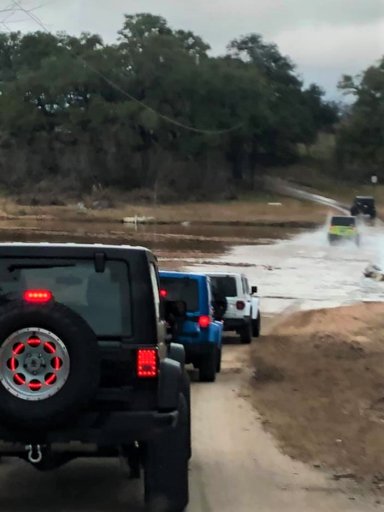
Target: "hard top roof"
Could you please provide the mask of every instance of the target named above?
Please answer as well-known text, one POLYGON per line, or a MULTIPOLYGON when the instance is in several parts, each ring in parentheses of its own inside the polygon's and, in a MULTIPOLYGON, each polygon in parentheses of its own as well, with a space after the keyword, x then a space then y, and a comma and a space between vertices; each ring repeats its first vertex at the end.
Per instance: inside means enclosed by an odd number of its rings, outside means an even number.
POLYGON ((2 248, 16 247, 14 248, 44 248, 42 247, 51 248, 68 248, 103 249, 128 250, 149 251, 149 249, 141 246, 121 245, 103 244, 98 243, 94 244, 63 243, 38 242, 38 243, 15 242, 0 242, 0 252, 2 248))
POLYGON ((165 270, 161 270, 159 271, 160 277, 164 277, 185 278, 208 278, 207 274, 203 273, 191 272, 173 271, 165 270))

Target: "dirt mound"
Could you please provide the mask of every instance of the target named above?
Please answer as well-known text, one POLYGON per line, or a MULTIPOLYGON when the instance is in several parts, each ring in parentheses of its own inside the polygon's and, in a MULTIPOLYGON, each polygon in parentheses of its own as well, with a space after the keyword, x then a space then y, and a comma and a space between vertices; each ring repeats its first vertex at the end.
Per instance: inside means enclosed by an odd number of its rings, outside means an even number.
POLYGON ((296 313, 285 319, 276 326, 271 333, 272 336, 319 336, 323 338, 325 334, 332 337, 335 335, 340 335, 340 339, 350 339, 360 336, 367 337, 367 342, 375 340, 371 337, 368 338, 367 335, 384 327, 384 304, 380 303, 365 303, 356 305, 329 309, 325 309, 301 312, 296 313))
POLYGON ((255 370, 252 382, 255 405, 263 416, 266 428, 275 434, 285 452, 294 457, 332 470, 336 473, 352 475, 359 481, 369 482, 376 487, 380 487, 384 473, 384 304, 364 304, 355 306, 299 313, 283 320, 262 342, 253 347, 255 370))

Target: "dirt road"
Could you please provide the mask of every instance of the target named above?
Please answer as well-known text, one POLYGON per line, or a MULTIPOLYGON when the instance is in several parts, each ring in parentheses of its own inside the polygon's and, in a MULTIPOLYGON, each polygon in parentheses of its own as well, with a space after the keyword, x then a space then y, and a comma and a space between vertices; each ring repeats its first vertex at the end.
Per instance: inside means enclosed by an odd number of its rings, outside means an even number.
MULTIPOLYGON (((380 509, 371 499, 360 497, 350 490, 338 486, 318 470, 312 469, 281 454, 271 436, 264 432, 257 414, 247 398, 246 383, 250 369, 245 364, 249 359, 249 348, 237 345, 226 345, 224 354, 223 371, 215 385, 193 382, 193 431, 194 453, 191 465, 191 502, 187 512, 280 512, 367 512, 380 509)), ((7 512, 114 512, 125 510, 141 511, 141 485, 136 481, 129 481, 122 473, 118 461, 92 461, 80 460, 61 469, 47 474, 39 473, 22 462, 4 462, 0 466, 0 511, 7 512)))
POLYGON ((247 360, 249 347, 235 346, 226 346, 223 365, 224 369, 217 383, 212 386, 195 383, 193 387, 194 429, 194 457, 192 463, 192 480, 190 512, 255 512, 271 512, 284 510, 286 512, 347 512, 377 510, 373 503, 358 497, 351 491, 338 487, 324 474, 292 460, 280 453, 273 440, 263 429, 257 414, 248 401, 246 383, 248 376, 241 359, 247 360))

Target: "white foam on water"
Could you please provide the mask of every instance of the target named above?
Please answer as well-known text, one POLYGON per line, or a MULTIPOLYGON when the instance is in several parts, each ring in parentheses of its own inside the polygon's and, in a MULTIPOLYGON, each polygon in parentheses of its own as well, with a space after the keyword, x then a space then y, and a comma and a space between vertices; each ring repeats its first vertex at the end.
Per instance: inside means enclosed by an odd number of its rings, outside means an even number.
POLYGON ((320 228, 268 246, 237 246, 218 259, 214 265, 205 265, 192 268, 207 272, 215 270, 227 272, 242 272, 247 275, 251 283, 258 285, 262 301, 263 312, 275 314, 295 304, 298 309, 315 309, 350 304, 363 301, 384 301, 384 283, 373 281, 364 277, 362 273, 369 263, 384 264, 384 228, 360 225, 361 242, 359 247, 352 240, 335 246, 330 246, 327 239, 327 224, 320 228))

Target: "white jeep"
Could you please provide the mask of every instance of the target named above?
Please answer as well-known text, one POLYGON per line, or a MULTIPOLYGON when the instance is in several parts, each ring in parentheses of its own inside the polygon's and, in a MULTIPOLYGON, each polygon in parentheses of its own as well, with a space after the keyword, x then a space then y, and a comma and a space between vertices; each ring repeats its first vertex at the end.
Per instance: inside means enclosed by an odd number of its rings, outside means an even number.
POLYGON ((211 281, 213 294, 219 301, 221 297, 226 299, 226 310, 223 318, 225 331, 236 331, 240 336, 241 342, 245 344, 251 343, 253 337, 259 337, 261 324, 260 311, 260 299, 257 295, 257 286, 250 288, 248 280, 245 274, 216 272, 209 274, 211 281))

